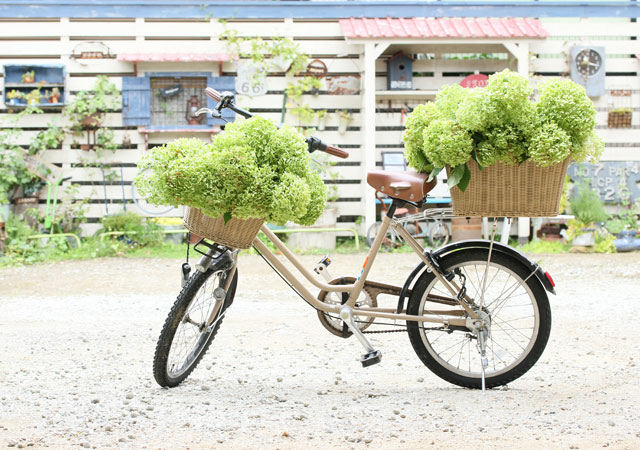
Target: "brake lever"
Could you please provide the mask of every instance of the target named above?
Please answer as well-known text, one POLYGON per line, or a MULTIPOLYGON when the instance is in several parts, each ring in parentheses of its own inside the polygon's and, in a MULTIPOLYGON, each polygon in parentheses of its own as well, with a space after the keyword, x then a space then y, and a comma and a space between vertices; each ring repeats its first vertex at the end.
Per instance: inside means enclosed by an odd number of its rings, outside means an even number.
POLYGON ((223 120, 226 124, 229 121, 222 117, 222 116, 221 112, 216 109, 212 110, 208 108, 201 108, 195 112, 195 116, 199 116, 203 114, 205 114, 209 115, 213 118, 223 120))

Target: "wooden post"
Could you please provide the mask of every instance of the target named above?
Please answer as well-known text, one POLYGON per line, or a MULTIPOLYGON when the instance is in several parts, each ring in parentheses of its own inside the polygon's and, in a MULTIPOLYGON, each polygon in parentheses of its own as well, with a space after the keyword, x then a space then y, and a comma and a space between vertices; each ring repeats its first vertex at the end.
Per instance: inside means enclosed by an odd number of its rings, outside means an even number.
POLYGON ((366 182, 367 172, 375 169, 376 144, 375 133, 375 65, 376 58, 375 51, 375 42, 366 42, 364 46, 363 84, 361 124, 362 136, 361 158, 362 176, 362 192, 364 203, 364 229, 360 231, 365 232, 376 221, 375 210, 376 206, 375 201, 375 191, 366 182))

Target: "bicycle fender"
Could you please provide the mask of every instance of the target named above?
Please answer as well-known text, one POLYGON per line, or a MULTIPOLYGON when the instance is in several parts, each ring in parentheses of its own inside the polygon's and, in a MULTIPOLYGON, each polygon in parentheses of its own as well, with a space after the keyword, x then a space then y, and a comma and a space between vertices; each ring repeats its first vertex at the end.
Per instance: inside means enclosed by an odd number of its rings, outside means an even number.
MULTIPOLYGON (((507 255, 512 257, 523 264, 533 272, 538 280, 547 291, 555 295, 554 285, 550 282, 542 268, 536 263, 528 259, 525 255, 513 248, 495 241, 493 244, 493 250, 507 255)), ((491 242, 487 240, 466 240, 454 242, 433 252, 432 255, 436 260, 443 256, 452 252, 472 248, 478 248, 489 249, 491 242)), ((404 308, 404 301, 407 293, 416 276, 425 268, 426 265, 422 260, 414 269, 408 277, 403 286, 399 297, 397 311, 399 314, 404 308)))
MULTIPOLYGON (((493 242, 493 251, 497 251, 512 257, 523 264, 533 272, 538 280, 547 291, 555 295, 554 285, 550 282, 542 268, 536 263, 530 260, 523 254, 514 248, 498 242, 493 242)), ((469 248, 482 248, 489 249, 491 241, 487 240, 465 240, 452 243, 433 252, 434 257, 440 257, 452 252, 469 248)))

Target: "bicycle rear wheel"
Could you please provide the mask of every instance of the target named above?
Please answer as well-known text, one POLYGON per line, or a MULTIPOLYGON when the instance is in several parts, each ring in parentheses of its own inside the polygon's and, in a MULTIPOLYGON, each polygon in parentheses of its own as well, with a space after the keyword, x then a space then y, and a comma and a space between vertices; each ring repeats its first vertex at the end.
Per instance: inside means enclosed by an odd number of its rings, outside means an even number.
MULTIPOLYGON (((504 385, 518 378, 528 371, 540 357, 549 338, 551 323, 551 313, 546 292, 535 276, 520 262, 505 254, 494 252, 489 266, 482 314, 489 317, 490 326, 486 350, 489 366, 485 369, 486 387, 490 388, 504 385)), ((427 367, 438 376, 451 383, 468 388, 481 388, 481 362, 477 347, 478 339, 470 330, 441 326, 430 327, 429 324, 410 321, 407 324, 410 341, 418 356, 427 367)), ((466 314, 442 283, 430 272, 425 271, 417 281, 410 297, 407 310, 409 315, 438 315, 438 311, 459 310, 457 315, 464 318, 466 314)), ((478 303, 480 299, 488 256, 487 249, 468 249, 447 254, 440 261, 442 269, 456 273, 455 281, 461 286, 466 278, 467 295, 478 303)), ((452 316, 448 313, 443 318, 452 316)))
POLYGON ((207 327, 206 323, 212 312, 215 304, 214 289, 224 287, 228 275, 232 269, 222 270, 214 270, 210 269, 205 272, 196 271, 189 279, 176 300, 165 322, 156 347, 153 366, 154 376, 158 384, 163 387, 175 387, 190 375, 206 352, 221 325, 224 314, 232 302, 235 295, 238 275, 236 269, 222 305, 217 312, 211 325, 207 327))

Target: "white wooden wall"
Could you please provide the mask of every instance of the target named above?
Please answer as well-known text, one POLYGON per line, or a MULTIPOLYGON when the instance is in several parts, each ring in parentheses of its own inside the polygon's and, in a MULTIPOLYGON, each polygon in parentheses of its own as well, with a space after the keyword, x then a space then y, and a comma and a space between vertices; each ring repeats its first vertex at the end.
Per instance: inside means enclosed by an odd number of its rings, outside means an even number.
MULTIPOLYGON (((133 64, 110 59, 99 65, 85 66, 70 58, 73 48, 82 41, 102 41, 114 53, 225 53, 225 46, 216 38, 224 28, 214 19, 208 21, 124 19, 63 20, 5 20, 0 25, 0 64, 65 64, 67 73, 67 95, 92 87, 97 74, 106 74, 120 88, 122 76, 134 76, 133 64)), ((640 160, 639 106, 640 88, 638 75, 640 63, 634 56, 640 49, 636 39, 640 32, 640 24, 624 19, 583 19, 543 19, 543 26, 552 34, 549 39, 531 44, 531 70, 541 78, 569 73, 568 55, 573 45, 589 43, 607 47, 607 89, 632 88, 633 124, 632 129, 607 129, 607 96, 594 100, 598 111, 598 128, 606 143, 605 160, 640 160)), ((332 115, 327 124, 328 129, 317 133, 323 140, 347 148, 352 156, 345 162, 339 160, 339 221, 350 226, 363 211, 362 200, 364 189, 360 164, 363 152, 374 152, 379 163, 381 151, 401 150, 404 112, 428 98, 377 98, 376 149, 362 149, 360 109, 362 102, 360 94, 339 96, 329 95, 325 90, 318 96, 305 96, 304 100, 312 109, 349 110, 354 118, 346 134, 338 134, 338 116, 332 115)), ((325 62, 330 76, 360 75, 363 69, 362 46, 344 41, 338 21, 288 20, 281 21, 230 21, 227 26, 238 30, 241 36, 292 36, 306 53, 325 62)), ((414 61, 414 88, 431 92, 444 84, 459 83, 467 73, 499 71, 506 67, 516 70, 516 63, 501 46, 480 47, 468 41, 447 48, 427 47, 436 59, 414 61), (486 60, 446 59, 446 53, 504 53, 506 59, 486 60)), ((90 199, 87 232, 96 229, 95 223, 105 212, 101 170, 73 167, 92 154, 74 147, 74 137, 68 137, 59 149, 50 149, 45 154, 46 159, 61 166, 79 187, 78 196, 90 199)), ((118 144, 127 134, 133 144, 105 157, 105 162, 113 164, 118 176, 123 165, 126 201, 130 202, 130 182, 136 171, 135 164, 144 152, 144 139, 135 127, 123 127, 120 111, 108 115, 105 125, 114 129, 118 144)), ((269 75, 267 96, 239 99, 242 105, 279 122, 286 79, 280 72, 269 75)), ((138 72, 218 72, 218 63, 138 63, 138 72)), ((58 111, 27 118, 21 125, 24 129, 23 144, 54 118, 61 125, 64 119, 58 111)), ((122 191, 119 179, 106 188, 110 214, 122 209, 122 191)), ((386 62, 380 58, 376 64, 376 89, 386 90, 386 62)), ((150 144, 161 144, 178 136, 170 134, 150 135, 150 144)), ((10 116, 6 108, 0 108, 0 127, 6 127, 10 116)), ((234 63, 222 64, 222 75, 236 75, 234 63)), ((390 54, 401 49, 393 46, 384 54, 390 54)), ((287 122, 296 124, 296 119, 287 114, 287 122)), ((180 215, 177 210, 167 215, 180 215)), ((128 209, 137 210, 129 202, 128 209)), ((417 49, 405 48, 408 53, 417 49)))

